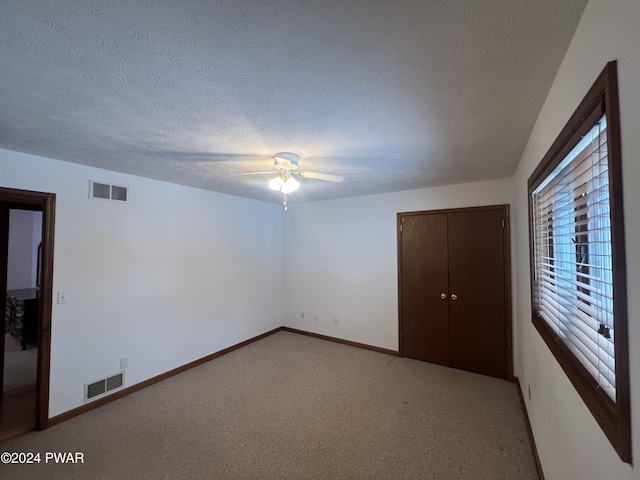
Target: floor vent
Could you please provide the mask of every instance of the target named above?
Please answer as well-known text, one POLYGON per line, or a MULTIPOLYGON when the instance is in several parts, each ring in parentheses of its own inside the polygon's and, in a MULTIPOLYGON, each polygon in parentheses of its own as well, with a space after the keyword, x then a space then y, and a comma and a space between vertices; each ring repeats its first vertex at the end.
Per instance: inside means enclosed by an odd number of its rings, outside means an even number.
POLYGON ((122 202, 127 202, 129 195, 128 187, 116 185, 90 180, 89 198, 97 199, 110 200, 122 202))
POLYGON ((124 373, 122 372, 117 374, 85 385, 85 402, 94 398, 98 397, 123 386, 124 384, 124 373))

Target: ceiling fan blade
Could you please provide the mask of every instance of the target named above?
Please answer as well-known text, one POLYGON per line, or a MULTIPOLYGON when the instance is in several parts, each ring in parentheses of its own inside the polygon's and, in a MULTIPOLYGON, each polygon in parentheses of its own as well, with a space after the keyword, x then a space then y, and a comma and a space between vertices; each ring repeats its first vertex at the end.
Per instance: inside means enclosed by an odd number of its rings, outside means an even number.
POLYGON ((230 174, 228 175, 229 177, 238 176, 261 175, 270 174, 278 174, 278 172, 274 171, 265 171, 261 172, 254 172, 244 173, 230 174))
POLYGON ((341 176, 310 172, 299 172, 299 175, 306 178, 310 178, 327 181, 339 183, 345 179, 341 176))

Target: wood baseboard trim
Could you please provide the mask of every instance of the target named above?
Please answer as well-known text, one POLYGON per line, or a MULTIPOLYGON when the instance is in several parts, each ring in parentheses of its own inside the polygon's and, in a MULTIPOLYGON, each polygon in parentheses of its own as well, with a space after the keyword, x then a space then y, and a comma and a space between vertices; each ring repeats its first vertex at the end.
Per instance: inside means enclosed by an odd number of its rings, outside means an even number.
POLYGON ((518 377, 514 376, 514 378, 518 392, 521 404, 524 414, 527 427, 528 434, 531 442, 538 475, 540 480, 545 480, 541 464, 532 430, 529 417, 524 398, 522 392, 521 385, 518 377))
POLYGON ((293 333, 309 336, 311 337, 343 344, 359 348, 370 350, 377 352, 396 356, 400 356, 399 352, 397 351, 382 348, 360 343, 324 335, 305 331, 289 327, 281 327, 281 330, 293 333))
POLYGON ((269 336, 282 330, 283 326, 274 329, 204 357, 144 381, 131 386, 107 396, 81 406, 48 419, 44 428, 48 428, 56 425, 88 412, 99 407, 159 382, 217 358, 269 336))

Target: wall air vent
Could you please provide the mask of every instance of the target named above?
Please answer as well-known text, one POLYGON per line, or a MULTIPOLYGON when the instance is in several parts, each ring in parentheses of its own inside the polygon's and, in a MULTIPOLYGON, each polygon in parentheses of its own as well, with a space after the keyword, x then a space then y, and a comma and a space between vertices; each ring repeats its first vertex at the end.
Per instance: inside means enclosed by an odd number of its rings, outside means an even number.
POLYGON ((128 187, 116 185, 90 180, 89 198, 98 199, 109 200, 123 202, 127 202, 129 195, 128 187))
POLYGON ((123 374, 121 373, 114 376, 110 377, 106 379, 106 388, 107 392, 123 386, 123 374))
POLYGON ((124 372, 122 372, 117 374, 85 385, 85 402, 97 397, 101 396, 111 391, 121 388, 124 384, 124 372))
POLYGON ((105 379, 86 385, 86 392, 85 397, 87 400, 95 397, 105 393, 106 391, 106 384, 105 379))

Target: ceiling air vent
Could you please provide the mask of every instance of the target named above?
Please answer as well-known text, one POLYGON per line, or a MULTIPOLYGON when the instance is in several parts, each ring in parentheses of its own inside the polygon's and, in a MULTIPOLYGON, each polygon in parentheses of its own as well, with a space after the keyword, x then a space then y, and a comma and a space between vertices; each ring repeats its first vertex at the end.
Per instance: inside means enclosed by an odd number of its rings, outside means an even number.
POLYGON ((128 201, 128 187, 116 185, 90 180, 89 198, 124 202, 128 201))
POLYGON ((115 375, 85 385, 85 402, 92 399, 103 395, 111 391, 122 387, 124 383, 124 373, 122 372, 115 375))

